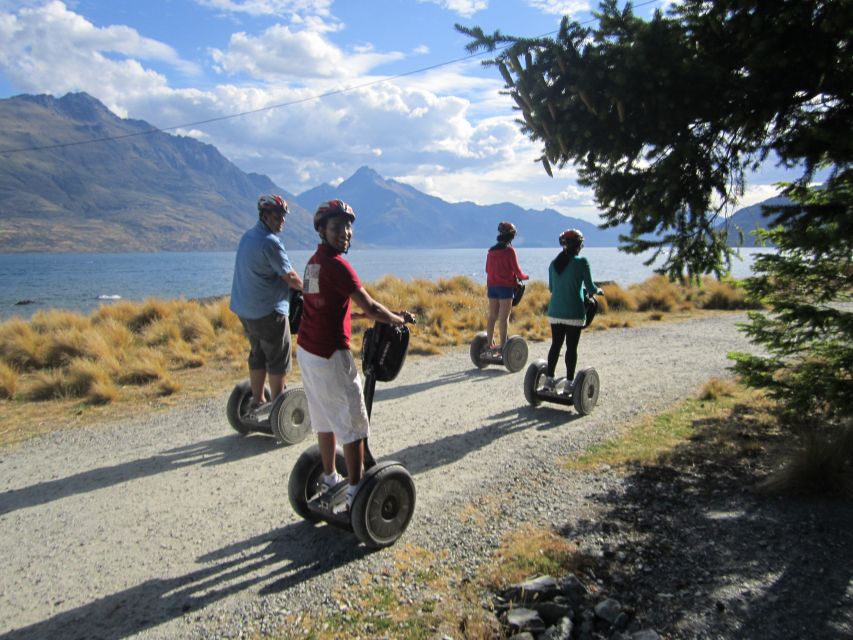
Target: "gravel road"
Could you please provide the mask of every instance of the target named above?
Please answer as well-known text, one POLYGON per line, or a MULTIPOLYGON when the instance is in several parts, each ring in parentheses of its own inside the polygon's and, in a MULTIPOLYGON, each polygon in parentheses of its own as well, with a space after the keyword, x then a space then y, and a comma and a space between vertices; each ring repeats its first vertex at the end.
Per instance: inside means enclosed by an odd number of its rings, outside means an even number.
MULTIPOLYGON (((0 452, 0 639, 71 638, 177 638, 236 637, 249 630, 272 630, 284 616, 311 606, 328 606, 330 585, 345 583, 363 571, 375 572, 392 558, 393 548, 369 554, 351 534, 323 525, 311 525, 294 516, 287 499, 287 475, 307 442, 284 448, 265 436, 238 437, 226 423, 226 393, 187 407, 98 428, 63 430, 0 452)), ((556 405, 527 406, 522 389, 524 370, 511 374, 496 367, 476 370, 463 347, 437 357, 410 358, 396 381, 377 385, 371 445, 378 457, 401 460, 415 477, 418 502, 412 523, 400 542, 448 551, 448 561, 459 567, 474 567, 508 528, 524 521, 553 526, 584 515, 588 494, 605 490, 606 477, 577 487, 570 474, 556 472, 556 460, 613 435, 619 426, 639 415, 655 412, 686 396, 711 377, 728 375, 727 351, 753 349, 736 325, 744 316, 727 316, 584 334, 580 347, 580 366, 595 365, 603 383, 597 408, 583 419, 570 408, 556 405), (511 495, 499 516, 477 529, 459 514, 488 495, 511 495)), ((547 344, 531 343, 529 362, 546 354, 547 344)))

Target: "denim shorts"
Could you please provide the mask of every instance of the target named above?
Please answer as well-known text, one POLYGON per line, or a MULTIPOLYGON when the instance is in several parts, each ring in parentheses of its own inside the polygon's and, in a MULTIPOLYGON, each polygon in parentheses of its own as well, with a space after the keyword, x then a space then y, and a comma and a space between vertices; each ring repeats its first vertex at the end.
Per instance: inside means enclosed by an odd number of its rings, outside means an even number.
POLYGON ((250 352, 248 358, 248 363, 250 370, 265 370, 272 375, 282 375, 291 371, 291 338, 288 317, 275 312, 267 316, 257 319, 240 319, 250 344, 250 352))
POLYGON ((512 299, 515 291, 514 287, 502 286, 488 286, 487 293, 488 298, 505 299, 512 299))

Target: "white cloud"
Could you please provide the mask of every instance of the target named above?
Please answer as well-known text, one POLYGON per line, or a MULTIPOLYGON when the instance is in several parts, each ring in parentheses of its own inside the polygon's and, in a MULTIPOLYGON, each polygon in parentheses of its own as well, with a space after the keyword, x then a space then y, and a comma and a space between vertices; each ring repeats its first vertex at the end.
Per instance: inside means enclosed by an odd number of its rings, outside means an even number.
POLYGON ((479 11, 488 8, 488 0, 417 0, 420 2, 428 2, 439 5, 441 7, 457 13, 464 17, 470 17, 479 11))
POLYGON ((547 14, 560 15, 572 15, 590 10, 590 3, 586 0, 526 0, 526 3, 531 7, 547 14))
POLYGON ((16 13, 0 14, 0 68, 15 85, 25 91, 61 94, 69 91, 86 90, 100 98, 111 107, 118 107, 118 94, 135 91, 146 92, 163 88, 167 82, 164 76, 143 66, 136 58, 165 63, 186 74, 195 74, 198 70, 194 65, 181 59, 174 49, 160 42, 140 36, 134 29, 124 26, 97 27, 79 15, 68 10, 63 2, 53 1, 40 7, 22 8, 16 13))
POLYGON ((256 38, 241 32, 232 34, 227 51, 215 49, 210 52, 218 70, 230 74, 247 73, 253 78, 269 81, 293 79, 328 78, 335 77, 356 77, 383 63, 404 58, 403 53, 375 53, 370 46, 361 46, 358 51, 346 53, 333 44, 320 33, 309 31, 294 31, 283 25, 273 25, 256 38))
POLYGON ((277 16, 319 16, 326 17, 331 15, 330 8, 334 0, 195 0, 197 4, 225 12, 238 13, 243 13, 254 16, 272 15, 277 16))
POLYGON ((780 188, 772 184, 753 184, 746 186, 744 195, 739 200, 736 209, 750 206, 758 203, 770 198, 776 197, 780 195, 780 188))

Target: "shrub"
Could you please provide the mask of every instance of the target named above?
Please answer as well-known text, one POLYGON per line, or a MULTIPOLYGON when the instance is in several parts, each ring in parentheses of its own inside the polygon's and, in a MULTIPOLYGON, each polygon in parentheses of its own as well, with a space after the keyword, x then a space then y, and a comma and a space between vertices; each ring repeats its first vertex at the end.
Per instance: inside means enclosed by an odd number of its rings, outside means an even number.
POLYGON ((0 399, 9 399, 13 398, 17 389, 18 377, 18 372, 12 367, 4 363, 0 362, 0 399))
POLYGON ((197 368, 202 366, 206 363, 204 357, 194 351, 192 346, 186 342, 179 341, 174 343, 170 344, 168 355, 170 361, 180 368, 197 368))
POLYGON ((163 300, 153 299, 146 299, 143 303, 141 307, 134 307, 134 314, 128 323, 129 328, 134 332, 139 332, 154 321, 163 319, 169 315, 170 308, 171 304, 163 300))
POLYGON ((761 308, 761 305, 747 299, 747 294, 744 288, 733 282, 725 280, 719 281, 709 278, 704 281, 703 286, 704 291, 700 303, 702 308, 709 309, 732 310, 761 308))
POLYGON ((63 398, 65 395, 63 386, 64 378, 63 372, 57 369, 45 369, 36 372, 28 388, 23 392, 23 396, 29 400, 40 401, 63 398))
POLYGON ((607 284, 601 287, 604 292, 606 307, 605 313, 610 310, 617 311, 635 311, 637 308, 637 302, 634 296, 631 292, 627 291, 617 284, 607 284))
POLYGON ((91 324, 89 318, 78 313, 60 309, 51 309, 44 311, 40 311, 34 314, 30 321, 30 325, 36 332, 44 334, 54 334, 68 329, 82 331, 88 328, 91 324))
POLYGON ((43 336, 34 331, 30 324, 18 318, 14 318, 0 325, 0 358, 8 364, 17 368, 24 370, 39 368, 43 362, 42 353, 43 336))
POLYGON ((94 360, 102 360, 113 358, 113 351, 102 333, 97 329, 89 327, 84 329, 72 328, 47 335, 44 347, 44 366, 55 367, 67 364, 72 360, 79 357, 84 357, 94 360))
POLYGON ((238 316, 231 311, 229 307, 230 298, 225 297, 203 305, 202 310, 215 330, 230 331, 242 333, 243 329, 238 316))
POLYGON ((213 325, 203 312, 203 310, 198 306, 194 304, 192 306, 188 306, 181 310, 175 319, 179 326, 181 338, 185 341, 191 343, 208 341, 206 342, 211 342, 215 339, 216 335, 213 325))
POLYGON ((163 357, 160 353, 149 349, 141 349, 123 365, 123 369, 117 376, 119 384, 146 384, 152 381, 167 378, 167 373, 164 366, 163 357))
POLYGON ((656 310, 663 311, 671 311, 677 308, 681 300, 681 296, 677 285, 664 276, 657 275, 652 277, 637 285, 633 285, 629 289, 637 302, 637 310, 642 311, 656 310))
POLYGON ((68 366, 62 384, 67 395, 75 397, 83 397, 91 394, 93 388, 97 385, 100 390, 112 384, 110 377, 101 364, 85 358, 78 358, 71 361, 68 366))

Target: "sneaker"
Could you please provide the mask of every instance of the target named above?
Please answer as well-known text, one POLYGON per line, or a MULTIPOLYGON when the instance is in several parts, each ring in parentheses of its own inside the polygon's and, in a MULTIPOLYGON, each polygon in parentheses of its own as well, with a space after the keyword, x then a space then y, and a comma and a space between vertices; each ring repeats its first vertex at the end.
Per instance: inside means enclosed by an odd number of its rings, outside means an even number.
POLYGON ((562 395, 571 395, 573 388, 573 380, 565 379, 561 384, 558 392, 562 395))
POLYGON ((346 479, 336 471, 332 474, 328 476, 324 474, 321 482, 321 492, 325 493, 329 492, 346 479))
POLYGON ((552 393, 555 391, 555 378, 548 376, 544 376, 542 386, 542 391, 552 393))

